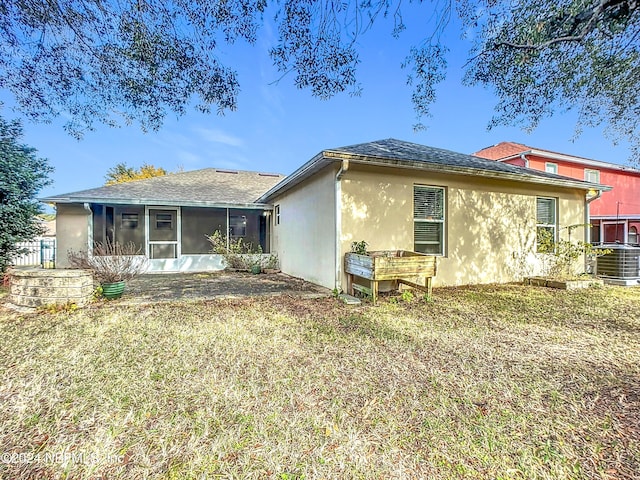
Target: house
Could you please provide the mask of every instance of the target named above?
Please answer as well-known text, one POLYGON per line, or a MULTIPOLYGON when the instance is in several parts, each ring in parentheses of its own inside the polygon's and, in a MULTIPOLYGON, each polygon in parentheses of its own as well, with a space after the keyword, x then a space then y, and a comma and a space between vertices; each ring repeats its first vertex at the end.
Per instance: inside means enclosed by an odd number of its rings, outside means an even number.
POLYGON ((586 239, 587 203, 609 187, 446 150, 390 139, 322 151, 288 176, 209 169, 138 181, 43 199, 57 204, 59 250, 88 248, 92 240, 135 241, 150 257, 154 270, 171 271, 218 269, 221 261, 209 253, 204 235, 227 227, 233 236, 259 243, 265 251, 276 252, 284 272, 329 288, 346 289, 343 259, 354 241, 367 241, 371 250, 410 250, 436 255, 439 260, 435 286, 516 281, 539 270, 542 261, 537 253, 537 231, 547 230, 556 238, 586 239), (561 227, 578 224, 583 226, 570 231, 561 227))
POLYGON ((150 271, 173 271, 206 270, 222 268, 220 256, 211 254, 211 246, 206 237, 216 231, 229 231, 231 240, 242 238, 268 252, 270 243, 270 227, 269 216, 273 206, 255 201, 258 197, 281 180, 283 175, 210 168, 101 187, 42 199, 48 203, 55 203, 57 210, 57 267, 68 268, 67 251, 87 250, 95 242, 107 241, 123 243, 132 242, 150 258, 150 271))
POLYGON ((536 252, 537 230, 549 230, 555 238, 586 239, 587 203, 606 187, 596 182, 588 182, 445 150, 392 139, 378 141, 322 151, 259 198, 257 202, 273 205, 271 248, 278 253, 283 271, 330 288, 345 289, 346 283, 342 262, 353 241, 367 241, 371 250, 403 249, 438 255, 438 272, 434 282, 435 286, 516 281, 541 269, 541 260, 536 252), (562 228, 570 225, 583 225, 573 230, 562 228))
POLYGON ((613 187, 611 191, 603 192, 600 198, 594 200, 589 206, 591 228, 590 241, 595 244, 604 243, 626 243, 634 245, 640 243, 640 170, 616 164, 569 155, 531 147, 513 142, 503 142, 474 153, 476 156, 505 163, 558 174, 582 180, 605 184, 613 187))

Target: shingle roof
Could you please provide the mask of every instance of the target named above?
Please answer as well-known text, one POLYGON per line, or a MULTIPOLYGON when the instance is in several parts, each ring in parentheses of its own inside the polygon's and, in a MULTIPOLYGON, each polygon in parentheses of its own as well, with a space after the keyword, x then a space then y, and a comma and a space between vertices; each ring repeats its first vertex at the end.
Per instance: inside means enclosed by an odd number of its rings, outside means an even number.
POLYGON ((512 142, 502 142, 493 146, 485 148, 472 155, 493 160, 504 161, 515 157, 521 154, 538 156, 556 161, 564 161, 594 168, 622 171, 640 176, 640 169, 624 165, 581 157, 577 156, 529 146, 512 142))
POLYGON ((443 149, 408 142, 395 139, 382 140, 342 147, 325 151, 352 154, 368 157, 382 158, 410 162, 419 162, 450 167, 458 167, 483 171, 491 171, 509 173, 516 173, 520 175, 561 179, 565 177, 544 172, 527 170, 513 165, 497 162, 474 156, 443 149))
POLYGON ((44 198, 42 201, 53 203, 97 202, 120 204, 126 203, 154 205, 200 205, 204 206, 225 205, 231 206, 252 204, 264 193, 285 177, 283 175, 254 172, 208 168, 112 185, 44 198))
POLYGON ((553 185, 564 187, 579 188, 585 190, 595 188, 607 190, 609 187, 589 183, 563 176, 525 168, 452 151, 394 139, 381 140, 325 150, 316 156, 262 196, 258 201, 269 201, 276 194, 294 186, 331 162, 347 159, 354 162, 411 168, 454 174, 504 178, 520 182, 553 185))
POLYGON ((487 147, 474 153, 472 155, 492 160, 497 160, 519 154, 527 151, 532 148, 515 142, 500 142, 500 143, 487 147))

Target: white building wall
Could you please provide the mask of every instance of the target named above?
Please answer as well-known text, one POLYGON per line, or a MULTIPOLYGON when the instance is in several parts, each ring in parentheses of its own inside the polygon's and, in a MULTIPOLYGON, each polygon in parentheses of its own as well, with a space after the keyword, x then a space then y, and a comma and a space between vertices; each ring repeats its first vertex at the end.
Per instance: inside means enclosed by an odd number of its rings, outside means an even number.
POLYGON ((271 251, 278 254, 282 272, 295 276, 328 288, 334 288, 335 284, 336 256, 336 227, 335 176, 337 171, 334 166, 328 166, 299 185, 272 200, 274 207, 279 207, 279 224, 274 210, 271 219, 271 251))

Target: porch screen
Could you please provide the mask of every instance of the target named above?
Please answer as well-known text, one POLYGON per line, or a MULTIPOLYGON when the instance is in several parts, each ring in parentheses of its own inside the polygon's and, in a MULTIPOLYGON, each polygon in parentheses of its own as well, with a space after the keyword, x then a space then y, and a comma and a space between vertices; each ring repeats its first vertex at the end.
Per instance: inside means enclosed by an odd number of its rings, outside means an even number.
POLYGON ((437 255, 444 255, 445 241, 444 243, 445 221, 445 188, 414 185, 414 250, 418 252, 437 255))

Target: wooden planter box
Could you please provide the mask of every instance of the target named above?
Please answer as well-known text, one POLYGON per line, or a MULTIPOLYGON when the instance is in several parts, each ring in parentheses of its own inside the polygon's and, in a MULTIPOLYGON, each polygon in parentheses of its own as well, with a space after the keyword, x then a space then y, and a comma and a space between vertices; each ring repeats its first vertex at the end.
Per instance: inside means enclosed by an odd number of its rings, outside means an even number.
POLYGON ((378 251, 369 252, 365 255, 350 253, 345 253, 345 271, 348 275, 348 283, 347 288, 351 296, 357 290, 371 295, 375 305, 378 294, 378 285, 379 281, 392 280, 425 291, 431 297, 432 287, 432 279, 436 274, 436 257, 411 251, 398 250, 378 251), (354 283, 354 277, 360 277, 371 281, 371 289, 354 283))

